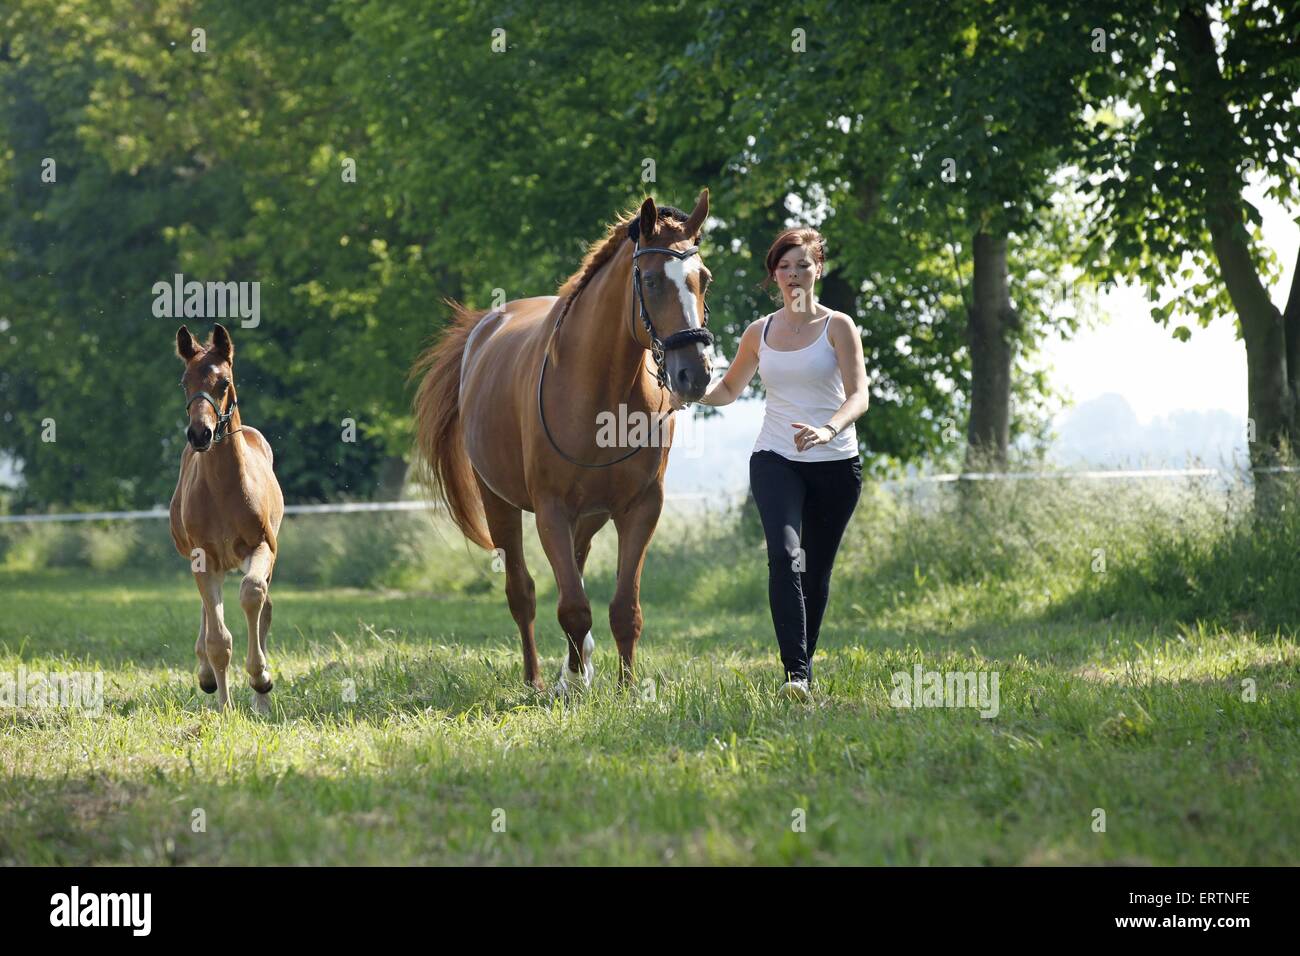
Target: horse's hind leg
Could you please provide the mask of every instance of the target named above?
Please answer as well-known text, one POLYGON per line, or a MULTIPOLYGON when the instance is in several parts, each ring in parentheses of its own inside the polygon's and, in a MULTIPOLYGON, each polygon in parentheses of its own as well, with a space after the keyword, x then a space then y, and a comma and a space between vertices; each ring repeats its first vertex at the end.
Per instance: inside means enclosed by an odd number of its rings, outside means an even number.
POLYGON ((218 689, 213 669, 208 659, 205 642, 207 611, 201 604, 200 625, 195 650, 199 662, 198 677, 199 688, 206 694, 212 694, 218 689))
POLYGON ((522 523, 521 511, 497 495, 479 479, 478 484, 492 541, 504 562, 506 577, 506 594, 511 613, 518 627, 521 639, 525 682, 539 690, 544 686, 540 675, 534 630, 536 606, 535 583, 528 570, 523 550, 522 523))
POLYGON ((267 666, 265 636, 262 632, 263 619, 269 628, 269 584, 275 556, 267 543, 262 541, 248 559, 248 566, 240 588, 240 603, 245 613, 248 627, 248 651, 245 669, 249 676, 249 684, 253 692, 252 701, 254 709, 259 713, 265 714, 270 712, 269 694, 273 685, 267 666))

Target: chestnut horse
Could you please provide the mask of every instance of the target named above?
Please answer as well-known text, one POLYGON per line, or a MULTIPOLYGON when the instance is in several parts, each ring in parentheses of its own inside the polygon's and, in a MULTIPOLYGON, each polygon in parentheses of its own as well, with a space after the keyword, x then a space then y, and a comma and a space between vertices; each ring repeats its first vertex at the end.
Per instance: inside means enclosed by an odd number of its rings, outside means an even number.
POLYGON ((424 373, 414 403, 418 448, 431 485, 466 538, 504 558, 507 600, 522 639, 524 679, 542 690, 534 635, 535 589, 522 552, 522 511, 531 511, 558 588, 558 621, 568 640, 568 657, 555 688, 557 694, 590 686, 593 675, 592 612, 581 578, 593 535, 612 517, 618 536, 617 584, 608 615, 620 658, 620 686, 631 681, 635 648, 643 627, 639 589, 644 557, 662 509, 664 474, 673 432, 668 389, 683 403, 700 399, 711 381, 704 295, 710 276, 698 257, 698 237, 709 210, 706 188, 690 215, 647 198, 634 214, 624 214, 588 252, 579 270, 552 296, 517 299, 489 311, 472 311, 449 301, 457 316, 441 341, 418 358, 411 377, 424 373), (614 448, 599 435, 599 418, 613 414, 620 421, 654 420, 659 444, 614 448))
POLYGON ((272 614, 269 588, 277 551, 277 538, 284 511, 283 495, 273 470, 273 456, 268 442, 254 427, 241 425, 233 374, 234 347, 226 328, 218 324, 206 345, 201 345, 184 325, 177 331, 176 352, 186 365, 181 384, 186 396, 188 446, 183 450, 178 483, 170 505, 171 534, 178 552, 190 561, 203 606, 195 651, 199 662, 198 681, 203 692, 216 694, 220 709, 231 705, 226 672, 232 656, 233 637, 224 622, 222 587, 225 574, 237 567, 246 572, 240 587, 240 602, 248 622, 248 649, 246 665, 255 711, 269 714, 272 683, 266 662, 266 642, 272 614))

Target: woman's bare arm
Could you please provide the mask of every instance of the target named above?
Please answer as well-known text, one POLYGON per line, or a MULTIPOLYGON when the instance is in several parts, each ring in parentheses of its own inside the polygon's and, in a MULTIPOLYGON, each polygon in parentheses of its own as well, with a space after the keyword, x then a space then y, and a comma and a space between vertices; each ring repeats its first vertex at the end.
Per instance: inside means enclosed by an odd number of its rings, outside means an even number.
POLYGON ((750 324, 742 335, 735 357, 722 379, 712 385, 700 401, 702 405, 723 406, 734 402, 751 382, 758 368, 758 342, 764 320, 759 319, 750 324))

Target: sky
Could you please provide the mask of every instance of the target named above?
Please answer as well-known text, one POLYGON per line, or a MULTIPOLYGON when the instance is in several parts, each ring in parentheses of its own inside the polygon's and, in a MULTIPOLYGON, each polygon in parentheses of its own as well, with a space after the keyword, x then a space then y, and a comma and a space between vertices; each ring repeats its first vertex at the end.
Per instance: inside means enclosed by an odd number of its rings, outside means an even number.
MULTIPOLYGON (((1044 358, 1053 368, 1052 382, 1079 403, 1109 393, 1122 394, 1143 423, 1178 410, 1224 410, 1244 420, 1247 415, 1247 376, 1244 344, 1237 338, 1233 316, 1220 316, 1206 328, 1193 327, 1191 340, 1183 344, 1149 317, 1150 303, 1139 288, 1128 287, 1102 297, 1101 310, 1107 322, 1067 343, 1056 339, 1043 350, 1044 358)), ((1261 210, 1265 241, 1285 266, 1281 280, 1271 288, 1273 302, 1283 309, 1300 247, 1300 226, 1294 221, 1297 216, 1266 197, 1257 178, 1243 193, 1261 210)))

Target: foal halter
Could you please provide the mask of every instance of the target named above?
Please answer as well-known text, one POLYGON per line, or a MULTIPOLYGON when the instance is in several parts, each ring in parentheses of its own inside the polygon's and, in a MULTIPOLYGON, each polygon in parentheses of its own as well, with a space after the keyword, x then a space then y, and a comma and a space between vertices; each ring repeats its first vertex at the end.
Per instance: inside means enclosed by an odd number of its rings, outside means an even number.
MULTIPOLYGON (((629 315, 628 330, 637 346, 642 345, 633 327, 638 305, 642 322, 651 342, 650 350, 656 365, 656 381, 662 390, 669 390, 666 368, 666 352, 698 342, 708 345, 714 342, 713 334, 705 327, 683 329, 662 340, 655 330, 646 306, 638 260, 640 256, 652 253, 663 253, 682 261, 699 253, 699 246, 693 246, 679 251, 661 247, 639 247, 639 222, 635 221, 629 225, 628 233, 633 242, 632 308, 629 315)), ((627 460, 643 447, 639 445, 627 453, 610 461, 597 463, 582 462, 570 456, 559 447, 547 424, 543 410, 542 391, 549 355, 549 342, 540 370, 537 394, 538 413, 546 436, 552 448, 565 460, 580 467, 593 468, 608 467, 627 460)), ((709 310, 707 300, 704 304, 704 327, 708 324, 709 310)), ((559 331, 559 319, 551 335, 559 331)))
MULTIPOLYGON (((213 432, 212 444, 215 445, 220 443, 232 434, 242 430, 242 428, 232 431, 228 430, 231 418, 237 406, 237 396, 232 394, 226 413, 222 413, 219 400, 213 398, 207 391, 199 391, 190 397, 186 404, 186 412, 197 401, 202 400, 207 401, 212 407, 217 417, 216 427, 213 432)), ((231 388, 227 383, 226 390, 231 388)))

